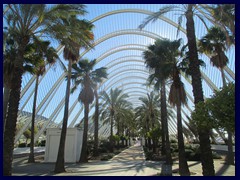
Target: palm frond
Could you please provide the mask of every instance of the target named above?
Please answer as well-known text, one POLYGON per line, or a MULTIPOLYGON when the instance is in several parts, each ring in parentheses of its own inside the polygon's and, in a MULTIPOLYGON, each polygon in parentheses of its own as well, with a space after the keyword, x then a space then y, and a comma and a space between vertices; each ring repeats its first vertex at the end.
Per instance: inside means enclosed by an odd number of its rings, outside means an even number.
POLYGON ((146 18, 145 19, 142 23, 143 24, 141 24, 137 27, 141 30, 150 22, 155 22, 158 18, 166 13, 171 11, 177 7, 175 6, 171 5, 173 6, 167 6, 162 8, 158 11, 150 15, 146 18))

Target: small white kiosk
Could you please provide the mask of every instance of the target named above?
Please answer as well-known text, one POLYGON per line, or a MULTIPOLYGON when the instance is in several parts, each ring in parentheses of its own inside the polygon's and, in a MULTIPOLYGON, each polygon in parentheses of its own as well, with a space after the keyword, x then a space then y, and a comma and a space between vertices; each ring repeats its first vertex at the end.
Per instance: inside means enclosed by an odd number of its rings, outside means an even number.
MULTIPOLYGON (((68 128, 67 131, 65 146, 65 162, 69 162, 73 163, 79 161, 81 151, 82 147, 83 130, 78 128, 68 128)), ((60 140, 61 133, 61 129, 59 128, 50 128, 46 130, 48 131, 47 132, 46 146, 45 153, 45 159, 44 157, 45 162, 56 162, 57 158, 58 151, 60 140)))

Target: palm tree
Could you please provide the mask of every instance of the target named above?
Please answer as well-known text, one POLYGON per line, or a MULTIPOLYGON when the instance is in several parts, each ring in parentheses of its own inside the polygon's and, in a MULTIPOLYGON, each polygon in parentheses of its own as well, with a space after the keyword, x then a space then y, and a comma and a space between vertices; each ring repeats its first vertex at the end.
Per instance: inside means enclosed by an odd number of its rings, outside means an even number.
MULTIPOLYGON (((183 12, 181 16, 179 16, 178 21, 179 26, 178 30, 180 29, 181 21, 182 23, 182 19, 185 15, 186 21, 186 27, 188 44, 189 54, 189 60, 190 58, 189 66, 192 79, 193 93, 195 106, 196 105, 200 102, 204 101, 203 95, 203 91, 201 77, 200 69, 199 65, 195 33, 194 20, 193 18, 195 14, 197 16, 203 21, 203 17, 198 14, 193 12, 196 10, 197 5, 193 4, 186 4, 188 5, 175 6, 177 5, 167 6, 162 8, 157 12, 156 12, 149 16, 147 18, 139 27, 141 29, 146 26, 149 22, 153 21, 154 22, 155 21, 161 16, 168 12, 172 11, 176 11, 183 12)), ((209 135, 210 133, 210 129, 204 129, 198 128, 198 132, 199 136, 201 153, 201 158, 203 174, 205 176, 211 176, 215 175, 215 173, 212 154, 210 143, 210 139, 209 135)))
POLYGON ((98 146, 99 142, 98 138, 99 122, 99 101, 98 88, 98 84, 102 82, 104 78, 107 78, 107 75, 106 68, 100 68, 102 69, 98 70, 100 75, 93 77, 94 89, 95 105, 94 123, 94 150, 93 155, 96 156, 98 155, 98 146))
POLYGON ((211 21, 222 30, 226 37, 226 40, 227 46, 234 44, 235 46, 235 4, 215 4, 217 5, 207 6, 206 10, 211 14, 210 21, 211 21))
MULTIPOLYGON (((145 108, 144 112, 147 120, 149 120, 151 124, 151 130, 153 130, 156 126, 157 128, 157 120, 159 116, 159 112, 158 99, 159 97, 155 95, 153 91, 149 94, 147 94, 147 97, 140 97, 139 100, 141 100, 143 103, 143 107, 145 108)), ((153 152, 156 152, 156 139, 152 139, 153 143, 153 152)), ((149 128, 149 125, 148 126, 149 128)), ((150 129, 149 130, 150 132, 150 129)))
POLYGON ((12 174, 12 161, 14 142, 16 124, 19 104, 22 79, 23 72, 24 54, 26 48, 29 43, 33 39, 40 34, 50 34, 54 31, 48 31, 48 29, 54 25, 59 25, 59 17, 69 16, 71 14, 79 14, 79 8, 78 10, 79 5, 64 5, 62 4, 49 7, 43 4, 8 4, 9 10, 5 14, 7 25, 7 32, 14 35, 14 40, 17 44, 17 52, 14 64, 14 70, 13 75, 11 79, 12 84, 9 100, 8 112, 6 118, 5 130, 4 137, 4 148, 3 152, 4 162, 4 175, 8 176, 12 174))
POLYGON ((100 118, 104 119, 107 117, 109 117, 110 123, 110 151, 113 152, 113 129, 115 117, 116 113, 121 109, 121 104, 126 104, 128 103, 126 99, 128 96, 128 95, 123 93, 123 90, 117 88, 115 89, 111 89, 109 94, 105 91, 102 92, 100 97, 103 101, 102 108, 102 117, 100 118))
POLYGON ((31 56, 27 58, 31 59, 33 62, 37 63, 35 66, 35 70, 36 80, 34 97, 33 104, 32 116, 31 131, 31 135, 30 152, 28 162, 31 163, 35 162, 34 157, 34 124, 36 112, 36 103, 37 99, 38 87, 39 77, 43 75, 45 71, 45 62, 46 60, 48 64, 54 64, 58 58, 57 52, 56 51, 53 47, 49 47, 50 42, 49 41, 45 41, 41 42, 33 44, 33 48, 37 51, 40 51, 35 53, 31 56))
MULTIPOLYGON (((63 121, 61 134, 58 153, 57 160, 55 166, 54 172, 57 173, 64 172, 65 170, 64 163, 65 147, 66 135, 67 131, 68 111, 70 91, 71 78, 72 64, 74 64, 79 58, 79 54, 80 48, 85 48, 92 47, 91 43, 94 37, 92 31, 93 25, 89 22, 85 20, 79 20, 74 14, 67 19, 63 19, 63 25, 64 23, 63 30, 64 28, 69 31, 65 36, 62 36, 62 31, 56 32, 55 37, 59 40, 62 45, 64 45, 64 49, 63 53, 64 59, 68 60, 68 65, 67 82, 65 100, 65 104, 63 121)), ((79 11, 81 15, 85 14, 84 6, 81 6, 80 10, 79 11)), ((57 28, 57 26, 52 28, 53 29, 57 28)))
POLYGON ((169 101, 172 106, 176 106, 177 108, 177 119, 178 139, 178 149, 179 155, 178 153, 179 161, 179 174, 182 176, 189 176, 190 174, 185 154, 184 142, 183 135, 183 130, 181 116, 181 106, 182 104, 186 104, 186 93, 184 89, 184 85, 181 80, 180 77, 180 73, 178 68, 176 64, 175 65, 173 68, 172 77, 173 82, 170 88, 169 97, 169 101))
POLYGON ((88 161, 87 152, 87 144, 88 136, 87 138, 88 128, 88 124, 89 104, 93 103, 94 97, 94 85, 96 86, 95 82, 96 83, 100 81, 104 78, 107 78, 106 68, 104 67, 99 68, 94 70, 93 69, 97 62, 96 59, 90 61, 86 59, 81 59, 78 63, 73 65, 73 71, 71 77, 74 81, 74 86, 72 90, 74 91, 80 83, 82 88, 78 98, 78 100, 84 104, 84 125, 83 140, 81 154, 79 162, 86 162, 88 161))
POLYGON ((3 69, 3 82, 4 87, 3 102, 3 132, 5 131, 6 117, 8 109, 8 105, 9 97, 11 89, 11 80, 13 75, 14 69, 14 62, 16 55, 16 43, 14 43, 13 37, 9 34, 6 33, 8 32, 4 32, 4 51, 3 56, 4 54, 3 69))
POLYGON ((138 121, 139 129, 141 128, 143 134, 145 138, 145 146, 149 148, 150 148, 151 144, 151 140, 149 136, 147 136, 147 134, 150 130, 150 125, 149 118, 148 113, 149 115, 148 107, 143 103, 142 105, 137 107, 135 110, 135 114, 136 118, 135 116, 136 121, 138 121))
MULTIPOLYGON (((124 133, 123 132, 131 132, 131 134, 129 133, 129 137, 134 134, 135 131, 133 119, 133 114, 132 103, 128 102, 129 101, 125 101, 121 103, 120 103, 114 117, 116 122, 117 130, 117 135, 120 135, 120 124, 122 124, 122 135, 122 137, 124 133)), ((118 140, 117 147, 118 149, 119 147, 119 142, 118 140)))
POLYGON ((189 176, 190 174, 185 156, 184 144, 182 127, 181 114, 181 104, 187 103, 186 102, 186 93, 185 93, 183 84, 180 79, 180 74, 179 67, 177 67, 177 62, 176 58, 180 55, 180 53, 178 49, 180 47, 181 43, 181 39, 180 39, 175 41, 164 43, 163 43, 169 52, 168 53, 170 54, 165 56, 168 58, 163 65, 165 67, 167 66, 171 68, 170 74, 168 75, 172 77, 173 82, 171 86, 169 96, 169 100, 170 104, 174 106, 176 105, 177 107, 177 119, 178 135, 178 139, 179 159, 179 169, 180 175, 187 175, 189 176))
MULTIPOLYGON (((212 65, 216 67, 220 70, 222 78, 223 86, 224 87, 227 85, 225 76, 224 72, 224 68, 227 64, 229 60, 228 59, 224 52, 227 48, 227 39, 225 33, 218 27, 213 27, 209 29, 207 34, 199 40, 199 46, 200 52, 210 55, 210 60, 212 65)), ((230 164, 234 164, 234 158, 232 137, 232 133, 228 130, 228 138, 227 142, 228 146, 228 151, 227 162, 230 164)))
POLYGON ((227 64, 229 60, 228 59, 224 52, 227 48, 226 45, 226 37, 224 33, 220 28, 216 27, 213 27, 209 29, 207 34, 200 39, 198 44, 199 48, 199 51, 208 55, 210 55, 210 60, 213 66, 216 66, 221 72, 223 84, 223 86, 226 86, 226 80, 224 72, 224 68, 227 64))
MULTIPOLYGON (((166 156, 166 163, 165 165, 170 167, 172 165, 172 161, 170 145, 169 138, 168 128, 167 115, 166 94, 165 85, 166 87, 166 80, 170 75, 171 70, 172 66, 171 67, 171 62, 176 56, 176 49, 173 44, 175 44, 180 40, 172 42, 166 39, 162 40, 161 39, 157 39, 154 44, 155 45, 150 45, 147 50, 143 53, 145 61, 146 64, 149 69, 154 71, 150 76, 150 77, 153 81, 154 77, 157 81, 156 82, 156 86, 162 85, 161 86, 161 111, 162 129, 165 142, 166 156)), ((166 171, 167 175, 172 175, 172 172, 171 167, 167 173, 166 171)), ((164 143, 164 141, 161 142, 164 143)), ((163 173, 165 173, 164 170, 163 173)))

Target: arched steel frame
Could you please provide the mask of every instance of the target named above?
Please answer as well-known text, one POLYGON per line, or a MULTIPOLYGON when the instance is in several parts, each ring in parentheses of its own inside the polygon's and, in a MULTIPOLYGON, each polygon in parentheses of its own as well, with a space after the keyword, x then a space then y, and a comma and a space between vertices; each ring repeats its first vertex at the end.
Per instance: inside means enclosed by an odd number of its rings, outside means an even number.
MULTIPOLYGON (((139 34, 148 37, 152 37, 153 39, 160 38, 162 38, 158 36, 154 36, 157 35, 150 32, 135 30, 122 30, 115 33, 117 34, 111 33, 95 42, 95 46, 96 45, 112 37, 114 37, 120 35, 129 33, 130 34, 139 34)), ((101 15, 93 19, 92 22, 94 22, 111 15, 121 13, 138 13, 150 15, 154 12, 138 9, 121 9, 123 10, 118 10, 109 12, 101 15)), ((59 112, 60 107, 64 104, 63 100, 62 100, 52 114, 51 114, 49 118, 50 120, 44 124, 44 128, 46 128, 49 122, 51 122, 53 117, 55 116, 54 114, 58 112, 59 112)), ((57 84, 61 82, 61 78, 59 78, 55 84, 52 87, 48 94, 44 98, 44 100, 40 103, 46 103, 47 100, 53 92, 54 86, 59 87, 57 84)), ((211 88, 212 89, 218 89, 204 73, 202 73, 202 76, 207 83, 211 88)), ((160 19, 177 28, 178 24, 163 16, 162 16, 158 19, 160 19)), ((24 94, 28 89, 34 81, 35 77, 33 76, 29 82, 23 89, 21 95, 22 97, 24 94)), ((228 67, 224 67, 225 71, 235 80, 235 75, 228 67)), ((62 46, 59 46, 58 49, 59 55, 62 51, 62 46)), ((184 33, 186 33, 186 30, 181 27, 180 26, 180 30, 184 33)), ((141 50, 145 48, 143 48, 134 48, 131 50, 141 50)), ((99 62, 101 58, 104 59, 107 55, 106 53, 106 55, 99 58, 99 62)), ((22 133, 18 134, 17 137, 18 137, 19 135, 19 138, 24 131, 24 127, 22 133)), ((45 129, 42 128, 40 132, 42 133, 45 129)), ((123 50, 129 50, 129 46, 128 48, 122 49, 123 50)), ((118 50, 114 51, 118 53, 118 50)), ((18 138, 17 138, 16 139, 15 143, 16 142, 18 138)), ((84 52, 86 54, 87 52, 88 51, 84 52)), ((28 101, 29 100, 25 101, 28 102, 28 101)), ((38 109, 40 109, 39 106, 38 109)))

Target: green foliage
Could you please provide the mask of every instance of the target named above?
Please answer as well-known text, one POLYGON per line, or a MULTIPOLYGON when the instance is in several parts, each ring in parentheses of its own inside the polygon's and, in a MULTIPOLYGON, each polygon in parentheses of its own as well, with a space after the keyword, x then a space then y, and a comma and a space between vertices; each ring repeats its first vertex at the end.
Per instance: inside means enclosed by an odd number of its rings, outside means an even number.
POLYGON ((161 136, 161 131, 160 127, 156 127, 147 133, 148 137, 150 137, 152 139, 159 139, 161 136))
POLYGON ((27 129, 23 134, 26 139, 29 139, 31 137, 31 133, 30 129, 27 129))
POLYGON ((204 102, 199 102, 196 106, 194 111, 192 113, 192 119, 194 123, 195 123, 198 128, 205 129, 213 128, 214 127, 213 122, 213 120, 209 114, 209 112, 204 102))
POLYGON ((41 140, 43 141, 40 141, 39 145, 42 147, 44 147, 46 143, 46 140, 41 140))
POLYGON ((207 100, 207 106, 211 115, 214 120, 214 124, 219 128, 223 128, 225 130, 229 130, 232 132, 236 131, 235 130, 235 84, 231 83, 228 84, 228 85, 224 87, 219 91, 215 91, 215 93, 211 98, 207 100))
POLYGON ((18 146, 19 148, 26 147, 26 143, 20 143, 18 146))
POLYGON ((104 156, 101 158, 101 161, 106 161, 110 159, 115 155, 113 154, 108 154, 104 156))
POLYGON ((177 143, 177 139, 175 138, 170 138, 170 143, 177 143))
POLYGON ((105 140, 103 140, 100 142, 99 151, 99 152, 103 152, 101 153, 107 152, 111 149, 111 145, 109 141, 105 140))
POLYGON ((128 136, 121 135, 120 138, 120 140, 128 140, 128 136))
POLYGON ((202 102, 198 103, 196 107, 194 112, 192 114, 192 119, 193 121, 198 127, 203 128, 220 128, 228 131, 234 132, 235 130, 235 84, 231 83, 228 84, 228 85, 224 87, 219 91, 215 91, 214 95, 206 101, 206 103, 202 102))
POLYGON ((113 140, 116 142, 120 141, 120 136, 116 135, 113 135, 113 140))
POLYGON ((214 152, 212 152, 213 159, 222 159, 222 158, 218 153, 214 152))

